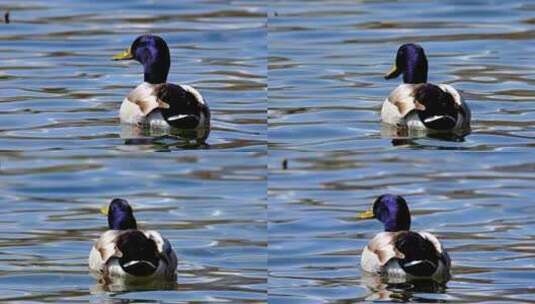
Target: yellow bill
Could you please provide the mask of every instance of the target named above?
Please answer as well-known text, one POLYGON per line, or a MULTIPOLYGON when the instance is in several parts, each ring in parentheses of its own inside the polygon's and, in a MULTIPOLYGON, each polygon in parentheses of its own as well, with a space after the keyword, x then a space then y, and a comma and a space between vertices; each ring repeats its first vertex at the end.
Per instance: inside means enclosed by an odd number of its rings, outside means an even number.
POLYGON ((108 209, 109 209, 108 205, 104 205, 106 206, 102 206, 100 209, 100 212, 105 215, 108 215, 108 209))
POLYGON ((361 219, 369 219, 374 218, 374 214, 372 209, 365 211, 358 214, 358 218, 361 219))
POLYGON ((131 51, 131 48, 129 48, 123 52, 117 54, 112 57, 113 60, 126 60, 133 59, 134 57, 131 51))
POLYGON ((391 69, 388 73, 386 73, 384 77, 385 79, 389 79, 394 78, 400 75, 401 71, 398 68, 396 64, 394 63, 393 67, 391 69))

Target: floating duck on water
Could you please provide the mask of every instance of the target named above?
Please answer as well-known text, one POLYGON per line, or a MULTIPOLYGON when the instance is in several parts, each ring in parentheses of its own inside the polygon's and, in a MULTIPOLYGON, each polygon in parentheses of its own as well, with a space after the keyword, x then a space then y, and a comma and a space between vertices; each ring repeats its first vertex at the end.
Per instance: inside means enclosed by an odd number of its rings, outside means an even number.
POLYGON ((395 88, 384 101, 381 112, 382 121, 387 124, 415 129, 444 132, 450 132, 457 131, 464 132, 470 129, 471 112, 460 93, 453 86, 446 84, 435 85, 427 82, 428 70, 428 62, 423 48, 416 44, 404 44, 398 49, 393 69, 385 75, 385 79, 395 78, 402 74, 404 83, 395 88))
POLYGON ((385 275, 388 279, 399 280, 430 279, 440 282, 449 281, 451 262, 448 254, 436 237, 428 232, 415 232, 410 230, 411 219, 409 210, 406 202, 401 196, 386 194, 378 197, 369 210, 360 214, 359 218, 363 219, 376 218, 384 224, 384 232, 379 233, 371 239, 363 250, 361 258, 361 268, 367 272, 385 275))
POLYGON ((175 252, 167 239, 163 238, 159 232, 151 230, 138 230, 136 221, 131 207, 125 199, 113 199, 106 210, 109 230, 103 233, 91 250, 89 258, 89 267, 92 273, 98 278, 108 282, 122 284, 136 284, 151 283, 155 281, 176 281, 177 258, 175 252))
POLYGON ((114 56, 113 60, 135 60, 142 64, 144 69, 144 82, 139 85, 126 96, 121 105, 119 114, 121 123, 142 126, 159 129, 169 129, 174 128, 179 130, 192 131, 196 139, 203 141, 207 138, 210 130, 210 109, 200 93, 193 87, 186 85, 177 85, 166 82, 170 67, 170 53, 167 44, 161 37, 153 35, 138 36, 127 50, 114 56))

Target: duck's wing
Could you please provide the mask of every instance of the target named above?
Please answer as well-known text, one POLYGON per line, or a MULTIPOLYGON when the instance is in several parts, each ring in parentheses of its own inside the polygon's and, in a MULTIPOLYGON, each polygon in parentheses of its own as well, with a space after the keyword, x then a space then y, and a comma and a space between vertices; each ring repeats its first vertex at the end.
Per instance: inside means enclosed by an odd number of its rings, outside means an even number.
POLYGON ((443 247, 439 240, 432 234, 428 232, 421 231, 417 233, 419 234, 424 238, 433 244, 434 247, 441 260, 448 269, 451 267, 451 260, 448 253, 447 252, 443 247))
POLYGON ((439 86, 444 92, 448 93, 452 96, 455 103, 459 108, 460 119, 459 119, 461 126, 455 126, 457 127, 466 128, 470 128, 471 113, 470 109, 466 103, 463 96, 452 86, 448 84, 439 84, 439 86))
POLYGON ((401 84, 395 89, 391 92, 389 96, 385 99, 381 112, 381 117, 383 122, 394 125, 400 124, 407 115, 417 107, 415 101, 414 94, 418 88, 422 84, 401 84))
POLYGON ((382 232, 377 234, 374 238, 369 241, 367 245, 363 250, 361 257, 361 265, 364 270, 368 272, 377 273, 381 272, 383 268, 391 259, 396 258, 401 259, 405 256, 394 246, 397 239, 398 232, 382 232))
POLYGON ((117 230, 108 230, 102 234, 100 238, 96 241, 90 253, 89 260, 89 267, 91 271, 102 273, 105 271, 106 264, 111 257, 120 257, 123 255, 117 247, 117 238, 121 235, 121 231, 117 230))
POLYGON ((440 89, 445 92, 450 94, 453 98, 454 102, 459 106, 463 106, 464 104, 464 99, 460 93, 452 86, 448 84, 439 84, 440 89))
POLYGON ((395 247, 404 257, 396 260, 391 260, 385 268, 387 272, 400 273, 404 273, 415 278, 431 278, 437 281, 447 281, 450 277, 450 269, 451 263, 448 255, 437 238, 430 233, 426 232, 419 232, 406 231, 398 233, 395 237, 395 247))
POLYGON ((158 231, 151 230, 142 231, 146 237, 154 241, 156 245, 158 251, 160 255, 160 259, 165 263, 163 270, 165 272, 165 276, 170 280, 176 279, 176 270, 178 262, 176 254, 170 243, 166 238, 162 237, 158 231))
MULTIPOLYGON (((140 273, 148 273, 153 271, 147 265, 158 265, 155 271, 155 276, 163 276, 168 280, 176 280, 176 275, 177 259, 176 254, 168 240, 162 237, 160 233, 156 231, 126 230, 108 230, 102 234, 100 238, 96 241, 91 251, 89 258, 89 267, 92 272, 109 277, 121 277, 125 276, 127 272, 134 276, 140 273), (141 241, 146 242, 148 240, 153 241, 157 251, 157 256, 152 256, 152 252, 137 252, 135 247, 137 242, 141 241), (122 264, 117 261, 123 256, 127 258, 122 264), (126 256, 119 248, 121 245, 126 251, 126 256), (129 247, 135 251, 128 250, 129 247), (133 258, 130 262, 128 258, 133 258), (138 235, 142 234, 141 239, 138 235)), ((150 248, 144 242, 139 248, 150 248)))
POLYGON ((202 96, 197 90, 190 86, 184 85, 176 85, 168 83, 160 84, 155 87, 155 93, 160 104, 166 105, 161 110, 165 120, 173 127, 184 129, 193 129, 201 126, 205 126, 209 121, 209 110, 202 96))
POLYGON ((383 232, 376 235, 368 244, 363 251, 361 259, 361 267, 367 272, 387 274, 389 276, 398 276, 403 277, 407 274, 416 277, 430 277, 440 280, 447 280, 449 277, 449 271, 451 263, 449 256, 435 236, 427 232, 399 231, 401 232, 383 232))

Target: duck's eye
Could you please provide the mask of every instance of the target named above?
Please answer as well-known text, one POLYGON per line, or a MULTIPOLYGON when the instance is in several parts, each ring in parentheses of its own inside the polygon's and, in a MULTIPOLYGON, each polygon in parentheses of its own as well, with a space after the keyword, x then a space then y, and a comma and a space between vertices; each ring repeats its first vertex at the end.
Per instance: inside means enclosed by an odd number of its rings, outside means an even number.
POLYGON ((379 214, 387 214, 388 213, 386 208, 382 207, 381 207, 379 212, 381 213, 379 214))
POLYGON ((383 206, 378 206, 376 207, 375 207, 373 211, 374 213, 374 215, 379 216, 382 214, 384 209, 383 206))

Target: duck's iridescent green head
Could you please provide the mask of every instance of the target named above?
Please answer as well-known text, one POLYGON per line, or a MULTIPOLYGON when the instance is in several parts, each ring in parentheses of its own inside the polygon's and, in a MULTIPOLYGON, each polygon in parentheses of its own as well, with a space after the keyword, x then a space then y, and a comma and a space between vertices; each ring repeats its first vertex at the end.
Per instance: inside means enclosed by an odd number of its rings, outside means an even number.
POLYGON ((400 231, 409 230, 411 222, 410 213, 406 201, 401 196, 388 194, 385 194, 378 197, 374 202, 371 209, 358 215, 361 219, 376 218, 384 224, 385 231, 393 232, 400 231))
POLYGON ((391 71, 385 75, 385 79, 390 79, 395 78, 402 74, 404 83, 414 84, 419 83, 427 83, 428 63, 425 53, 422 47, 416 44, 404 44, 398 49, 395 63, 391 71))
POLYGON ((114 60, 128 60, 133 59, 141 63, 144 67, 144 81, 153 84, 165 83, 166 82, 170 66, 170 54, 169 49, 165 41, 161 37, 154 35, 143 35, 136 38, 129 49, 122 53, 118 54, 113 57, 114 60))
POLYGON ((110 204, 107 212, 109 229, 116 230, 137 229, 137 224, 131 207, 126 200, 120 199, 113 199, 110 204))

